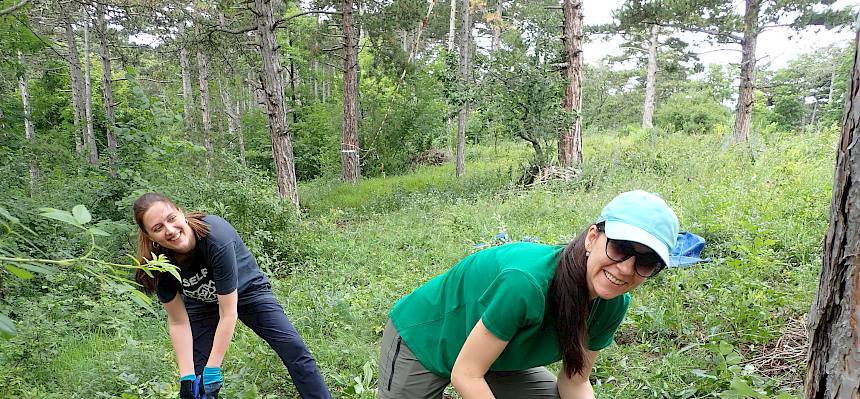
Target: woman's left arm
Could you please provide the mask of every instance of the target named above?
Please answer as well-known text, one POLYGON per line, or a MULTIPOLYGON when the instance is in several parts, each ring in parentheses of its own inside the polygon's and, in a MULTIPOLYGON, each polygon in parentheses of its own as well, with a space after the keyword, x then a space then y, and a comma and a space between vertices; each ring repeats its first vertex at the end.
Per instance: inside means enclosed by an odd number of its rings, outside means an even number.
POLYGON ((220 367, 227 350, 230 344, 238 318, 237 306, 238 300, 238 294, 235 289, 233 292, 223 295, 218 295, 219 313, 220 318, 216 328, 215 334, 211 351, 207 362, 206 367, 220 367))
POLYGON ((588 350, 584 350, 584 362, 582 372, 569 377, 563 366, 558 376, 558 389, 561 399, 595 399, 593 390, 589 380, 590 373, 596 361, 597 352, 588 350))

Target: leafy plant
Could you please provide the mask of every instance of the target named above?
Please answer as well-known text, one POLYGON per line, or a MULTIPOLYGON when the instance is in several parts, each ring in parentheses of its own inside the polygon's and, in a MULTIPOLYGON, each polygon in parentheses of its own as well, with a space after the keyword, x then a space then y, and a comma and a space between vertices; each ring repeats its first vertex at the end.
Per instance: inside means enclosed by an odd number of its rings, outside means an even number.
MULTIPOLYGON (((103 260, 95 257, 95 252, 101 249, 96 243, 96 236, 105 237, 111 236, 98 226, 91 224, 92 218, 90 213, 84 205, 77 205, 70 211, 51 208, 41 208, 41 216, 61 222, 83 234, 88 244, 85 250, 77 256, 60 259, 51 259, 32 242, 25 234, 36 236, 35 232, 22 224, 18 218, 12 215, 4 208, 0 207, 0 225, 3 229, 3 234, 0 238, 0 261, 6 270, 21 279, 33 279, 34 273, 50 275, 59 272, 59 268, 74 268, 96 279, 119 295, 126 295, 140 306, 150 310, 152 299, 136 288, 139 285, 128 278, 126 274, 118 271, 140 269, 151 275, 153 271, 169 273, 180 280, 178 269, 167 260, 166 256, 152 254, 152 260, 142 263, 132 256, 128 256, 131 260, 131 264, 124 264, 103 260), (28 250, 44 255, 44 257, 31 257, 20 253, 28 250), (17 229, 23 230, 24 234, 18 232, 17 229)), ((15 325, 9 317, 0 312, 0 336, 8 338, 16 333, 15 325)))

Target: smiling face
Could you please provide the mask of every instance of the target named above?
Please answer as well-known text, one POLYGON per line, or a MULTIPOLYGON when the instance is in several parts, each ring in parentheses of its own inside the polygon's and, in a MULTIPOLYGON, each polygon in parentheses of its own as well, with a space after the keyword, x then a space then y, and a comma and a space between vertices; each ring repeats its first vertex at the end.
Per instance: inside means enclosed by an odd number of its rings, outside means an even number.
POLYGON ((607 236, 596 228, 593 224, 588 231, 585 242, 585 249, 590 252, 586 264, 586 278, 591 299, 598 297, 605 299, 610 299, 630 291, 642 284, 647 279, 636 273, 634 263, 636 257, 631 257, 621 262, 617 262, 608 257, 606 253, 607 236))
POLYGON ((169 204, 164 202, 154 202, 144 213, 141 219, 146 235, 153 241, 163 247, 171 250, 179 254, 186 254, 193 250, 196 244, 196 240, 193 232, 182 212, 169 204))

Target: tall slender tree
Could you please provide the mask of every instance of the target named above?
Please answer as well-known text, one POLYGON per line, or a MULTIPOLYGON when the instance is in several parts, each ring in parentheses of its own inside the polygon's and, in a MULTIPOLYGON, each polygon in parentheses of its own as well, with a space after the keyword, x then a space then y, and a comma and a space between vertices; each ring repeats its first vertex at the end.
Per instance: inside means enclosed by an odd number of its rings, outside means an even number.
POLYGON ((582 51, 583 25, 582 0, 564 0, 562 6, 564 15, 563 34, 563 40, 565 59, 562 74, 567 81, 563 101, 564 110, 570 115, 569 124, 561 129, 559 140, 558 153, 560 166, 567 168, 580 166, 583 162, 582 145, 582 121, 581 117, 582 101, 582 74, 583 70, 582 51))
MULTIPOLYGON (((22 104, 24 120, 25 134, 25 138, 32 149, 36 138, 34 125, 33 123, 29 88, 26 74, 26 70, 24 58, 22 53, 19 49, 18 54, 19 63, 22 70, 18 77, 18 81, 22 104)), ((28 162, 30 174, 30 179, 31 191, 35 190, 40 176, 40 171, 36 159, 31 156, 28 162)))
POLYGON ((103 75, 102 84, 103 98, 105 111, 106 133, 106 139, 109 156, 110 174, 114 178, 118 176, 119 166, 118 147, 115 130, 116 127, 115 118, 113 88, 113 82, 111 64, 111 59, 109 47, 107 25, 105 21, 105 11, 103 6, 99 4, 96 10, 96 31, 100 45, 99 50, 102 63, 103 75))
MULTIPOLYGON (((198 79, 200 94, 201 116, 205 147, 207 152, 207 176, 211 179, 214 175, 214 145, 212 137, 212 111, 210 105, 209 76, 208 71, 208 58, 199 44, 197 45, 196 56, 198 68, 198 79)), ((195 22, 195 32, 199 37, 200 33, 199 22, 195 22)))
POLYGON ((342 172, 341 180, 355 184, 360 176, 360 149, 358 133, 359 102, 358 97, 358 48, 359 44, 356 40, 355 28, 353 18, 354 7, 353 0, 342 0, 341 7, 343 26, 344 72, 343 93, 344 97, 343 124, 341 150, 342 172))
POLYGON ((292 138, 290 134, 287 116, 287 109, 283 95, 283 84, 281 79, 280 52, 275 33, 276 25, 275 15, 280 11, 280 0, 254 0, 254 8, 257 26, 256 30, 259 42, 262 68, 260 75, 261 88, 269 122, 269 127, 272 140, 272 151, 275 164, 279 195, 293 202, 298 212, 299 201, 296 183, 292 138))
POLYGON ((84 133, 84 142, 87 149, 89 164, 96 166, 99 164, 99 158, 97 145, 94 128, 92 96, 91 63, 90 51, 89 26, 90 23, 89 18, 83 18, 83 25, 84 49, 84 64, 85 68, 84 81, 84 112, 86 123, 84 133))
POLYGON ((76 152, 80 155, 83 151, 83 136, 85 115, 84 108, 84 92, 83 75, 80 63, 80 56, 78 50, 76 36, 71 20, 71 16, 67 14, 63 19, 65 38, 67 48, 66 55, 70 70, 71 95, 73 108, 74 134, 76 152))
MULTIPOLYGON (((179 58, 179 63, 181 72, 183 100, 184 108, 183 107, 184 123, 184 134, 187 138, 190 131, 196 130, 195 121, 195 112, 191 64, 189 57, 188 46, 188 42, 184 40, 180 43, 179 58)), ((185 21, 180 21, 179 30, 179 38, 184 39, 185 25, 185 21)))
MULTIPOLYGON (((459 74, 462 87, 468 88, 471 75, 470 54, 472 45, 471 32, 472 28, 470 4, 470 0, 462 0, 462 22, 460 35, 459 74)), ((458 127, 456 161, 456 175, 459 177, 465 175, 465 135, 470 109, 470 103, 468 99, 462 98, 460 108, 458 115, 458 127)))

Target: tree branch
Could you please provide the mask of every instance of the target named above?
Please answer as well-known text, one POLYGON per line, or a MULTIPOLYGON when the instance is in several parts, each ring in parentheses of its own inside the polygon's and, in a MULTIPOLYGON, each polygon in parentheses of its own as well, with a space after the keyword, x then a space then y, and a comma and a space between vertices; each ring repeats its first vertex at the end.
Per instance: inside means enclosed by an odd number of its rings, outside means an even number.
POLYGON ((735 43, 739 44, 742 43, 743 37, 740 36, 733 33, 726 32, 722 32, 710 29, 693 26, 685 25, 672 24, 662 23, 658 21, 643 21, 643 22, 654 25, 684 30, 694 32, 705 33, 713 36, 724 37, 730 39, 735 43))
POLYGON ((13 5, 3 10, 0 10, 0 16, 6 15, 16 11, 17 10, 27 4, 30 0, 22 0, 21 2, 17 4, 13 4, 13 5))
POLYGON ((281 26, 281 24, 298 17, 311 14, 321 14, 338 15, 342 15, 342 12, 333 11, 314 10, 308 11, 303 12, 280 19, 275 22, 275 26, 276 28, 281 26))

